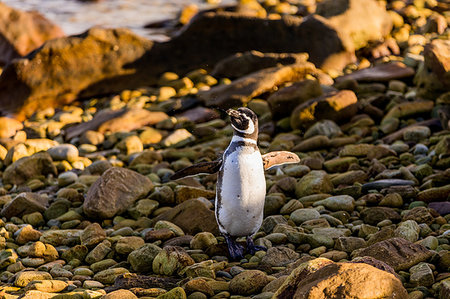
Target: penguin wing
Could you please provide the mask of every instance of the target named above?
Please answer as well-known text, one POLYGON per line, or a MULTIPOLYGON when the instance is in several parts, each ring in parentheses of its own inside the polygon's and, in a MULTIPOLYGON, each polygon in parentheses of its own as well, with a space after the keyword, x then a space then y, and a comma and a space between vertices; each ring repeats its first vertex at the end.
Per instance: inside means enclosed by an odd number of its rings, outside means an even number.
POLYGON ((220 168, 222 164, 222 159, 218 160, 209 162, 202 162, 182 169, 174 174, 169 178, 172 180, 176 180, 184 177, 191 176, 203 173, 206 173, 211 174, 217 172, 220 168))
POLYGON ((264 170, 266 170, 274 166, 285 164, 297 163, 300 162, 300 158, 294 153, 287 151, 275 151, 262 155, 264 170))

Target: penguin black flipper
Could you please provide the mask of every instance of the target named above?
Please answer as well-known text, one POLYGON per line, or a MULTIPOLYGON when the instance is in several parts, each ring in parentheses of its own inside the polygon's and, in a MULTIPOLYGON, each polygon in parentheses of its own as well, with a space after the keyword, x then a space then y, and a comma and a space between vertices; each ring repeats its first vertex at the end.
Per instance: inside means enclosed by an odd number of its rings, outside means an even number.
POLYGON ((264 170, 266 170, 274 166, 286 164, 296 163, 300 162, 300 158, 294 153, 287 151, 275 151, 262 155, 264 170))
POLYGON ((176 180, 184 177, 191 176, 204 173, 207 174, 211 174, 219 171, 223 161, 222 162, 222 159, 218 160, 209 162, 203 162, 186 167, 177 172, 170 177, 171 180, 176 180))

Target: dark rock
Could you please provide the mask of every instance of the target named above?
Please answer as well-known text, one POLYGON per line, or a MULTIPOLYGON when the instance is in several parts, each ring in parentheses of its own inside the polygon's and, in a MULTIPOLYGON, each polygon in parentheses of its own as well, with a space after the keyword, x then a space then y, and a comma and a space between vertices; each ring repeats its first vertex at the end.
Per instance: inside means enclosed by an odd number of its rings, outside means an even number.
POLYGON ((350 74, 346 75, 336 78, 336 82, 342 82, 348 80, 353 80, 365 82, 367 81, 370 82, 376 81, 381 82, 385 82, 396 79, 400 79, 410 77, 414 75, 415 73, 414 69, 406 66, 400 62, 390 62, 392 63, 380 64, 373 67, 355 71, 350 74))
POLYGON ((299 258, 300 256, 298 253, 291 249, 286 247, 280 246, 276 247, 273 247, 269 248, 265 256, 261 259, 261 264, 270 266, 271 267, 280 266, 284 266, 293 262, 299 258))
POLYGON ((430 212, 428 208, 424 207, 416 207, 410 210, 409 210, 403 215, 402 220, 402 221, 413 220, 418 224, 425 223, 429 225, 433 222, 434 222, 434 218, 432 214, 430 212))
POLYGON ((402 238, 393 238, 379 242, 368 247, 354 252, 354 256, 359 257, 370 256, 385 263, 394 268, 395 271, 403 270, 407 270, 411 267, 421 262, 425 261, 432 256, 432 252, 421 245, 412 243, 402 238))
POLYGON ((111 290, 139 288, 149 289, 150 288, 158 288, 171 289, 176 287, 180 279, 169 277, 157 277, 141 275, 136 274, 132 273, 127 273, 119 276, 115 279, 114 284, 110 289, 111 290))
POLYGON ((336 92, 332 92, 311 100, 306 101, 295 108, 291 115, 290 123, 292 128, 297 129, 297 128, 308 127, 320 120, 325 119, 332 120, 337 122, 349 119, 354 116, 357 111, 356 104, 358 100, 353 91, 347 90, 343 90, 336 92))
POLYGON ((322 89, 319 82, 316 80, 303 80, 299 82, 296 82, 273 93, 267 100, 269 104, 274 118, 278 119, 284 117, 290 116, 291 111, 304 102, 312 98, 315 98, 322 95, 322 89))
POLYGON ((30 179, 38 176, 52 174, 56 176, 57 171, 49 154, 45 152, 40 152, 28 157, 23 157, 7 167, 3 174, 3 184, 21 185, 25 183, 30 179))
POLYGON ((0 49, 0 64, 6 64, 15 58, 18 58, 27 54, 40 46, 47 40, 64 36, 63 30, 36 11, 26 12, 9 7, 3 3, 0 3, 0 49))
POLYGON ((384 180, 379 180, 363 184, 362 188, 362 192, 366 192, 373 189, 375 190, 379 190, 390 187, 391 186, 395 186, 414 185, 414 181, 399 179, 382 179, 384 180))
POLYGON ((209 121, 220 117, 220 115, 217 111, 210 109, 202 107, 197 107, 188 110, 178 115, 177 116, 178 119, 185 119, 192 122, 196 123, 200 123, 209 121))
POLYGON ((125 211, 138 199, 146 195, 153 187, 152 182, 146 177, 129 169, 113 167, 104 172, 102 176, 91 186, 86 196, 86 199, 83 204, 83 211, 88 216, 97 219, 111 218, 125 211))
POLYGON ((364 222, 365 223, 372 225, 376 225, 380 222, 384 220, 388 219, 394 222, 397 222, 401 220, 401 217, 394 209, 386 207, 371 207, 363 210, 360 215, 364 222))
POLYGON ((262 53, 258 51, 249 51, 247 52, 234 54, 218 62, 210 74, 214 76, 232 78, 239 78, 262 69, 274 67, 278 65, 287 65, 301 63, 307 61, 308 57, 307 53, 262 53))
POLYGON ((0 215, 9 219, 14 216, 17 217, 22 217, 23 215, 30 214, 34 212, 39 212, 41 213, 45 211, 48 206, 48 198, 34 193, 21 193, 12 200, 4 206, 0 213, 0 215))
POLYGON ((178 226, 187 234, 194 235, 199 232, 206 231, 217 235, 219 232, 215 217, 214 212, 207 208, 204 203, 196 199, 189 199, 170 210, 163 213, 152 220, 153 225, 160 220, 166 220, 178 226))
POLYGON ((251 99, 264 93, 275 89, 279 86, 287 82, 298 81, 302 79, 308 74, 314 71, 316 67, 311 63, 306 62, 300 64, 276 67, 261 70, 240 78, 227 85, 225 84, 219 85, 205 91, 200 91, 197 96, 204 101, 207 106, 226 108, 241 105, 246 103, 251 99))
POLYGON ((431 202, 428 206, 428 207, 433 209, 441 215, 443 216, 449 214, 450 212, 450 202, 446 201, 448 202, 431 202))

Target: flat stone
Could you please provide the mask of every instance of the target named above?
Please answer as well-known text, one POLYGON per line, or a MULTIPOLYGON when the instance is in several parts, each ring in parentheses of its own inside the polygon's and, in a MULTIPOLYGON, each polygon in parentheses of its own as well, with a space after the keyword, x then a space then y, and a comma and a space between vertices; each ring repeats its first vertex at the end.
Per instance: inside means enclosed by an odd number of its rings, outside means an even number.
POLYGON ((421 245, 412 243, 402 238, 394 238, 376 243, 366 248, 358 250, 353 255, 359 257, 366 256, 370 256, 387 264, 393 267, 395 271, 406 270, 419 263, 420 262, 425 261, 432 256, 432 252, 421 245))
POLYGON ((381 64, 368 68, 360 70, 355 71, 350 74, 346 75, 336 78, 336 81, 339 82, 347 80, 354 80, 364 82, 385 82, 396 79, 400 79, 408 77, 412 77, 415 73, 414 69, 407 66, 400 62, 390 62, 392 63, 381 64))

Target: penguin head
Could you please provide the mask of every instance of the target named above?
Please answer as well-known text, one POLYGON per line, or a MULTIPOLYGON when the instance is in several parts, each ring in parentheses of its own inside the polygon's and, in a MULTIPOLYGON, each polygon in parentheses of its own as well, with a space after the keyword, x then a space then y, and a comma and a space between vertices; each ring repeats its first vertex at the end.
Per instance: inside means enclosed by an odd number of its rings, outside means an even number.
POLYGON ((227 114, 229 115, 231 120, 231 124, 235 132, 235 134, 243 137, 257 139, 258 131, 258 119, 256 114, 251 110, 247 108, 241 107, 236 110, 230 109, 227 110, 227 114))

